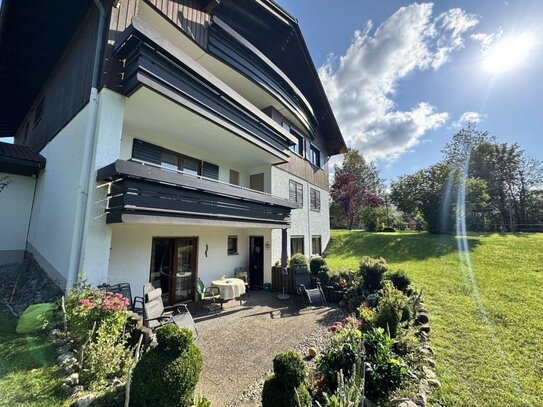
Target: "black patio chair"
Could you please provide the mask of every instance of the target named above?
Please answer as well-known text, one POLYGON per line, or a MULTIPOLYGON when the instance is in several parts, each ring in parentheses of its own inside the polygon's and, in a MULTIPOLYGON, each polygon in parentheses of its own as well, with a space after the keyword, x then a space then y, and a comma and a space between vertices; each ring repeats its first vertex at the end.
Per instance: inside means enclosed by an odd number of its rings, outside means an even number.
POLYGON ((236 267, 234 270, 234 277, 243 280, 245 284, 246 294, 248 296, 250 296, 249 291, 249 277, 248 268, 246 267, 236 267))
POLYGON ((114 293, 118 293, 122 295, 129 301, 128 305, 128 309, 139 314, 143 314, 144 302, 144 298, 139 296, 132 297, 131 288, 130 283, 119 283, 111 285, 105 283, 97 287, 101 290, 114 293))
POLYGON ((300 266, 296 266, 291 270, 293 270, 294 284, 296 288, 296 292, 298 296, 301 296, 304 306, 311 305, 315 305, 316 301, 320 301, 321 305, 328 305, 323 291, 319 282, 314 286, 311 281, 309 271, 306 267, 300 266))
POLYGON ((166 313, 162 298, 162 288, 157 288, 149 291, 145 294, 144 309, 144 325, 153 330, 154 331, 168 324, 174 323, 180 328, 187 328, 192 330, 196 339, 198 336, 198 332, 193 318, 186 304, 179 304, 173 307, 173 310, 166 313))

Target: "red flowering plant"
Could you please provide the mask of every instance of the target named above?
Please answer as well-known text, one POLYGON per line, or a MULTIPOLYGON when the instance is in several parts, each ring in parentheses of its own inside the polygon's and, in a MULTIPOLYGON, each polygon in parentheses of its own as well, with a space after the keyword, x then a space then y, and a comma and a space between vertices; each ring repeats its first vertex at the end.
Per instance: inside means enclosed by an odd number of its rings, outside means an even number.
POLYGON ((123 376, 132 359, 132 351, 127 345, 127 335, 125 330, 128 314, 127 308, 128 300, 119 293, 101 291, 82 281, 78 286, 69 291, 66 300, 66 314, 68 325, 68 333, 74 344, 78 354, 81 377, 82 382, 96 388, 106 386, 111 379, 123 376))
POLYGON ((69 331, 70 336, 76 345, 81 345, 89 339, 89 335, 93 335, 102 325, 107 326, 107 330, 113 335, 118 336, 122 334, 127 318, 127 312, 128 300, 118 293, 106 292, 101 291, 91 286, 83 281, 74 288, 69 291, 66 300, 66 313, 69 331))

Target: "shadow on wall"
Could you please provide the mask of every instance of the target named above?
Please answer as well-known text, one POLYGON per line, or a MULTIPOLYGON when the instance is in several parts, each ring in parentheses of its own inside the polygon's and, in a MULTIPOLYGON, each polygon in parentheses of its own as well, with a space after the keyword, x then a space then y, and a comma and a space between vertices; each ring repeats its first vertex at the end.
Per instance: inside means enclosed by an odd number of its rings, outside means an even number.
MULTIPOLYGON (((433 235, 425 233, 373 233, 358 231, 352 231, 333 235, 325 254, 338 258, 361 257, 365 256, 385 258, 389 263, 402 262, 408 260, 421 260, 445 256, 458 250, 456 237, 452 235, 433 235)), ((480 240, 475 236, 467 236, 469 252, 471 252, 480 244, 480 240)))

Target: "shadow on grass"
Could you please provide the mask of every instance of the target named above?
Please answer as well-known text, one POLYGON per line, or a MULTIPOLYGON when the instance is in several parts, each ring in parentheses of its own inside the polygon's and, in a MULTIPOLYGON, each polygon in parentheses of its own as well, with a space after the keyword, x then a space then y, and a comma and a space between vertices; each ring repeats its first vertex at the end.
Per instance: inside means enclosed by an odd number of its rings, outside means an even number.
MULTIPOLYGON (((339 258, 358 257, 368 256, 373 257, 383 257, 390 263, 412 260, 422 260, 445 256, 458 250, 457 237, 450 235, 432 235, 425 233, 373 233, 358 231, 341 231, 334 234, 326 251, 326 256, 339 258)), ((479 237, 471 235, 467 237, 468 247, 471 253, 480 243, 479 237)))

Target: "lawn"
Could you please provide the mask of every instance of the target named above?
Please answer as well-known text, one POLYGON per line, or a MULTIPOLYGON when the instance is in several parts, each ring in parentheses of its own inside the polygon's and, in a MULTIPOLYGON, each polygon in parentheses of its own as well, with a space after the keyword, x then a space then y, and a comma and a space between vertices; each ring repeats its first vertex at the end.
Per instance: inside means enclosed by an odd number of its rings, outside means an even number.
POLYGON ((44 337, 32 335, 19 335, 15 333, 16 323, 1 310, 0 312, 0 406, 48 407, 53 406, 61 406, 65 403, 61 393, 60 386, 62 382, 62 373, 53 362, 55 357, 54 346, 44 337))
POLYGON ((444 406, 543 406, 543 234, 480 234, 467 237, 467 251, 459 252, 458 247, 459 240, 452 236, 437 236, 424 233, 376 233, 333 231, 332 240, 327 250, 327 260, 331 269, 357 268, 361 256, 384 257, 394 269, 403 269, 409 274, 416 287, 423 290, 424 299, 429 308, 432 322, 431 345, 436 353, 437 371, 442 387, 435 397, 444 406))

